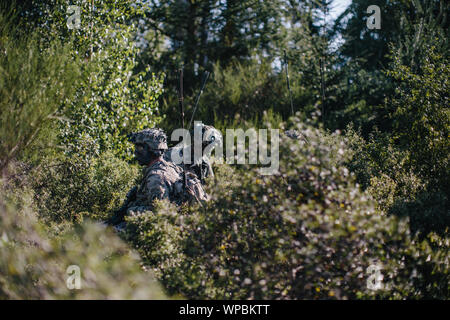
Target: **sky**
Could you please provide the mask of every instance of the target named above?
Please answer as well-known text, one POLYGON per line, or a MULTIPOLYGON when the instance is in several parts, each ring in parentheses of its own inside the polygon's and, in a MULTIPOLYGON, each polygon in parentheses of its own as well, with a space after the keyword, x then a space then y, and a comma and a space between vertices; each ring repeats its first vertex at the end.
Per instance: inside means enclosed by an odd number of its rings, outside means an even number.
POLYGON ((332 4, 332 8, 330 11, 330 16, 332 20, 334 20, 350 5, 351 1, 352 0, 334 0, 332 4))
MULTIPOLYGON (((327 23, 329 23, 336 20, 337 17, 342 13, 343 13, 346 8, 351 4, 352 0, 334 0, 331 7, 330 12, 329 11, 330 16, 327 20, 327 23)), ((333 50, 337 49, 337 48, 340 44, 342 40, 340 36, 336 37, 331 44, 330 48, 333 50)))

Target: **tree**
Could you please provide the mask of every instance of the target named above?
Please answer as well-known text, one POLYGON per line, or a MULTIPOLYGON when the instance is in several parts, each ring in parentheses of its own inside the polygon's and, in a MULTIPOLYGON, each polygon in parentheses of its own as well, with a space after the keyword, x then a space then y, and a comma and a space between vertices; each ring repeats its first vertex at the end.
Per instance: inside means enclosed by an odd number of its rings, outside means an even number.
POLYGON ((127 141, 126 134, 147 127, 153 127, 161 120, 161 116, 157 115, 158 109, 157 99, 162 92, 162 83, 163 75, 156 76, 147 64, 141 70, 137 70, 137 57, 140 49, 137 45, 138 22, 143 13, 141 1, 133 4, 128 0, 114 1, 110 0, 98 2, 86 1, 79 1, 81 23, 79 28, 68 29, 67 2, 59 0, 30 4, 26 2, 14 7, 17 12, 17 24, 23 28, 40 34, 42 45, 49 41, 59 41, 69 46, 73 57, 82 60, 79 69, 82 76, 82 83, 77 87, 75 96, 59 109, 65 116, 60 123, 60 143, 70 155, 74 153, 85 156, 96 155, 111 148, 116 155, 127 159, 131 159, 131 148, 127 141))
POLYGON ((449 99, 448 94, 450 71, 449 56, 440 54, 434 46, 428 45, 421 55, 420 66, 420 72, 414 72, 412 67, 401 63, 401 54, 396 54, 392 68, 387 74, 393 78, 396 83, 396 94, 389 102, 394 125, 392 137, 393 142, 402 149, 407 151, 409 155, 409 164, 420 176, 428 181, 430 187, 449 191, 448 166, 450 150, 449 138, 450 122, 450 115, 448 111, 449 99))
POLYGON ((40 42, 40 37, 36 32, 31 34, 23 33, 12 25, 8 14, 0 13, 0 115, 0 169, 4 175, 10 161, 23 154, 42 132, 51 125, 55 126, 55 119, 62 115, 61 106, 69 103, 75 96, 77 86, 81 83, 80 64, 79 60, 72 58, 70 46, 61 44, 57 41, 52 41, 43 47, 40 42))
POLYGON ((410 66, 414 72, 420 67, 421 56, 427 45, 432 44, 443 53, 448 51, 448 4, 444 1, 434 0, 416 1, 354 0, 347 10, 337 19, 334 28, 334 37, 342 37, 343 42, 339 49, 341 76, 339 81, 342 89, 337 92, 337 103, 334 107, 333 117, 337 120, 334 127, 344 128, 349 122, 353 122, 364 129, 363 133, 365 137, 376 127, 385 132, 392 131, 392 122, 385 104, 386 98, 394 94, 394 84, 385 74, 391 60, 390 50, 394 47, 402 62, 410 66), (381 29, 367 29, 366 22, 369 15, 366 10, 371 5, 378 5, 381 10, 381 29))
MULTIPOLYGON (((146 22, 146 32, 156 36, 159 41, 149 42, 142 56, 143 61, 148 62, 158 70, 164 71, 167 75, 165 83, 167 94, 161 99, 163 111, 168 115, 163 124, 170 129, 179 124, 176 100, 178 81, 175 71, 183 65, 185 72, 185 100, 187 106, 193 105, 200 86, 204 70, 218 72, 217 77, 213 73, 208 84, 199 109, 199 114, 208 116, 203 121, 215 121, 214 114, 227 121, 234 118, 238 112, 244 118, 253 119, 263 111, 272 109, 284 118, 291 116, 289 97, 284 72, 283 52, 286 48, 290 66, 295 110, 307 113, 313 110, 321 91, 320 72, 320 56, 325 55, 327 72, 332 71, 331 66, 334 62, 329 51, 328 30, 323 27, 323 16, 322 11, 326 11, 331 2, 318 3, 303 0, 295 1, 271 1, 154 1, 150 4, 146 22), (255 83, 267 83, 258 90, 243 93, 251 100, 246 103, 235 99, 235 105, 229 105, 224 109, 220 107, 228 103, 229 99, 222 94, 213 96, 222 85, 223 78, 219 73, 236 74, 236 82, 244 85, 239 91, 248 90, 240 79, 245 77, 235 73, 249 71, 248 77, 256 69, 268 73, 262 78, 256 79, 255 83), (254 111, 254 107, 247 108, 246 105, 257 105, 259 100, 265 102, 254 111), (156 51, 158 58, 153 58, 156 51)), ((333 77, 324 81, 332 82, 333 77)))

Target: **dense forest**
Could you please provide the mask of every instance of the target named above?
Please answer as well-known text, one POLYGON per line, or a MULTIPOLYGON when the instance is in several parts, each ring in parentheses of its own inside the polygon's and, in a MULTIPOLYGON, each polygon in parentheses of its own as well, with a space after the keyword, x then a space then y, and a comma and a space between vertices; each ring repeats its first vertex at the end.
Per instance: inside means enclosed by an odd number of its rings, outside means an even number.
POLYGON ((442 0, 354 0, 335 20, 330 14, 337 0, 116 0, 66 0, 8 1, 0 3, 0 299, 450 299, 450 217, 449 2, 442 0), (258 165, 214 163, 215 176, 204 182, 210 201, 177 205, 166 200, 155 201, 155 210, 127 217, 127 228, 119 233, 105 223, 121 205, 127 193, 140 179, 141 169, 133 158, 133 147, 126 136, 144 128, 162 127, 168 135, 182 125, 178 92, 180 68, 184 76, 184 107, 186 123, 192 118, 225 133, 226 129, 272 128, 300 132, 302 139, 293 139, 280 133, 278 173, 261 176, 258 165), (76 266, 81 273, 81 288, 72 288, 68 281, 68 266, 76 266), (368 28, 375 17, 366 8, 379 6, 380 28, 368 28), (200 95, 208 71, 210 75, 200 95), (376 287, 370 285, 375 276, 376 287))

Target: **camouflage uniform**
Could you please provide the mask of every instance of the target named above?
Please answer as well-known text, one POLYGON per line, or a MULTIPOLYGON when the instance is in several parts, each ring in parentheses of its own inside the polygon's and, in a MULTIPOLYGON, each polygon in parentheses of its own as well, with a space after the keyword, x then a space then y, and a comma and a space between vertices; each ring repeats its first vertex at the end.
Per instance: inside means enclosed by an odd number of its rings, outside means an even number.
POLYGON ((147 144, 151 150, 160 152, 161 156, 154 158, 143 170, 143 174, 141 182, 138 186, 131 189, 126 198, 124 205, 116 213, 116 217, 113 217, 111 224, 115 225, 118 232, 124 228, 123 215, 130 215, 153 210, 153 201, 156 199, 160 200, 165 199, 178 204, 193 199, 200 201, 208 200, 208 196, 204 191, 199 180, 188 174, 187 185, 185 189, 183 172, 182 168, 162 158, 163 151, 167 149, 166 137, 163 131, 159 129, 146 129, 131 135, 130 141, 136 144, 147 144))
POLYGON ((145 211, 153 209, 153 201, 156 199, 160 200, 164 199, 168 199, 173 202, 179 202, 182 191, 178 182, 182 180, 182 172, 181 168, 163 159, 158 159, 149 166, 143 169, 143 176, 142 181, 136 191, 135 199, 128 204, 127 213, 145 211))
MULTIPOLYGON (((204 154, 205 147, 209 146, 212 147, 210 151, 215 147, 222 143, 222 135, 218 130, 211 126, 200 124, 202 132, 202 157, 195 162, 186 165, 186 170, 195 174, 200 181, 204 184, 206 177, 214 177, 214 173, 210 161, 210 154, 204 154)), ((181 158, 183 154, 183 147, 174 147, 165 152, 164 157, 165 161, 174 162, 172 158, 172 152, 177 152, 180 158, 181 158)), ((193 136, 194 138, 193 131, 191 132, 192 138, 192 142, 191 146, 185 147, 185 152, 191 152, 191 160, 194 160, 194 143, 193 136)))

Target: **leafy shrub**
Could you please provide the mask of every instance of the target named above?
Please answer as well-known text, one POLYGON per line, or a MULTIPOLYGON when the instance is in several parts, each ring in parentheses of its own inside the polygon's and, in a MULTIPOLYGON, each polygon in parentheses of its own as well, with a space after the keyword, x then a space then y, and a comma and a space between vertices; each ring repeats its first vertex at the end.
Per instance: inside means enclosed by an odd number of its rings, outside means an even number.
POLYGON ((450 128, 450 114, 448 110, 449 101, 448 92, 450 72, 449 57, 438 53, 435 47, 429 45, 424 48, 424 52, 421 61, 420 70, 414 70, 410 67, 401 63, 400 59, 396 55, 392 67, 388 74, 397 82, 396 95, 390 101, 390 106, 394 123, 394 131, 392 135, 393 142, 403 150, 407 150, 407 165, 417 173, 422 179, 426 180, 428 187, 434 190, 441 189, 448 193, 450 189, 448 168, 450 156, 450 144, 449 140, 450 128))
MULTIPOLYGON (((62 45, 57 41, 50 41, 44 48, 36 32, 28 34, 22 34, 11 23, 11 18, 3 12, 0 15, 0 137, 0 170, 4 170, 10 161, 23 154, 26 150, 36 139, 44 129, 55 123, 54 119, 61 115, 59 108, 74 97, 76 85, 80 83, 79 61, 72 58, 69 45, 62 45)), ((44 143, 49 141, 40 141, 44 143)))
MULTIPOLYGON (((395 92, 387 98, 384 108, 385 119, 391 127, 390 132, 382 134, 376 130, 366 141, 350 127, 346 133, 355 156, 347 165, 356 175, 359 183, 375 198, 378 209, 386 213, 410 218, 410 230, 424 238, 429 232, 435 232, 447 238, 450 226, 449 193, 450 195, 448 165, 450 152, 449 135, 450 120, 447 108, 448 102, 448 83, 449 75, 448 54, 440 47, 435 46, 442 41, 427 35, 419 41, 422 50, 405 59, 405 52, 399 49, 391 51, 393 60, 386 74, 394 84, 395 92)), ((413 40, 416 47, 421 32, 413 40)))
POLYGON ((177 292, 191 298, 236 299, 293 299, 414 298, 448 298, 449 261, 447 254, 449 243, 448 238, 434 238, 439 245, 432 248, 428 241, 420 242, 410 236, 407 221, 381 214, 374 209, 374 204, 368 193, 361 191, 345 164, 351 155, 348 151, 343 138, 336 134, 328 135, 318 130, 298 125, 298 129, 308 137, 309 144, 284 138, 281 143, 279 175, 259 176, 253 168, 235 175, 233 169, 225 165, 219 172, 216 182, 209 191, 214 199, 202 207, 178 209, 166 202, 160 202, 155 211, 128 217, 127 239, 131 241, 143 258, 145 263, 153 267, 158 277, 171 293, 177 292), (384 289, 376 291, 369 290, 367 283, 369 279, 368 266, 378 263, 382 268, 384 289))
MULTIPOLYGON (((409 217, 411 231, 418 234, 422 237, 433 231, 447 237, 450 224, 450 215, 448 194, 445 183, 440 183, 435 179, 443 179, 444 175, 443 168, 440 169, 440 178, 430 173, 424 176, 418 168, 411 165, 411 150, 402 150, 391 141, 389 136, 378 133, 373 134, 366 142, 359 134, 350 127, 345 131, 351 151, 354 155, 347 165, 350 170, 356 174, 357 180, 372 196, 376 201, 376 208, 386 214, 393 214, 400 217, 409 217)), ((439 168, 443 164, 435 163, 434 168, 439 168)), ((441 159, 445 164, 445 159, 441 159)))
POLYGON ((28 208, 18 210, 8 202, 0 198, 0 299, 161 299, 166 298, 160 287, 149 273, 144 272, 139 265, 139 259, 136 253, 132 252, 118 237, 101 225, 90 223, 86 223, 56 239, 49 238, 46 233, 46 229, 37 219, 35 213, 28 208), (67 268, 72 265, 80 267, 81 281, 81 289, 69 290, 67 286, 68 277, 67 268))
POLYGON ((74 222, 81 222, 84 217, 97 220, 104 220, 115 209, 119 207, 127 191, 134 185, 138 172, 138 168, 130 165, 126 162, 117 158, 110 152, 106 152, 95 158, 85 159, 75 156, 70 157, 62 155, 54 158, 50 157, 41 160, 39 164, 33 166, 29 165, 17 166, 9 188, 11 193, 22 194, 25 190, 32 191, 34 195, 34 205, 41 218, 50 221, 61 223, 65 221, 74 222))
POLYGON ((67 34, 67 19, 64 13, 68 3, 61 0, 63 11, 55 10, 50 13, 55 22, 52 30, 57 30, 57 34, 51 37, 61 37, 73 44, 72 54, 85 56, 86 62, 82 67, 84 84, 77 88, 77 95, 65 109, 65 116, 70 120, 62 122, 60 137, 69 154, 75 154, 79 156, 96 156, 108 150, 118 156, 129 160, 132 156, 132 150, 127 141, 126 135, 131 132, 154 126, 162 119, 158 114, 158 98, 163 92, 163 75, 157 77, 147 65, 138 70, 138 54, 140 49, 135 38, 138 30, 138 20, 143 17, 142 2, 130 5, 129 1, 106 0, 96 4, 94 10, 89 2, 80 3, 81 12, 86 18, 78 29, 74 29, 67 34))
MULTIPOLYGON (((46 87, 35 85, 37 89, 45 88, 52 93, 53 90, 62 96, 67 95, 67 99, 63 101, 56 95, 52 101, 42 100, 42 104, 56 105, 59 115, 58 137, 67 154, 85 157, 94 157, 107 150, 112 151, 115 155, 129 160, 132 156, 132 151, 125 135, 133 131, 155 126, 162 118, 158 114, 158 98, 163 92, 163 75, 156 76, 147 65, 138 66, 138 56, 140 49, 136 37, 139 21, 143 16, 143 3, 138 2, 131 6, 128 0, 104 0, 94 4, 88 1, 82 1, 76 4, 80 8, 81 22, 78 28, 69 29, 67 10, 70 3, 63 0, 53 0, 29 3, 9 4, 18 13, 11 18, 17 24, 16 29, 33 31, 43 48, 54 43, 63 43, 66 50, 64 55, 58 56, 59 52, 48 50, 34 53, 34 60, 39 59, 43 60, 37 66, 45 66, 46 72, 50 74, 55 83, 50 83, 46 87), (75 66, 79 81, 70 83, 68 92, 59 89, 72 74, 58 61, 63 58, 72 58, 80 62, 75 66)), ((8 90, 39 98, 40 96, 31 90, 8 90)), ((27 60, 26 50, 19 46, 16 50, 27 60)), ((35 80, 32 76, 24 80, 31 82, 35 80)), ((23 71, 19 75, 27 74, 27 68, 23 71)), ((12 85, 17 85, 13 80, 12 85)))

